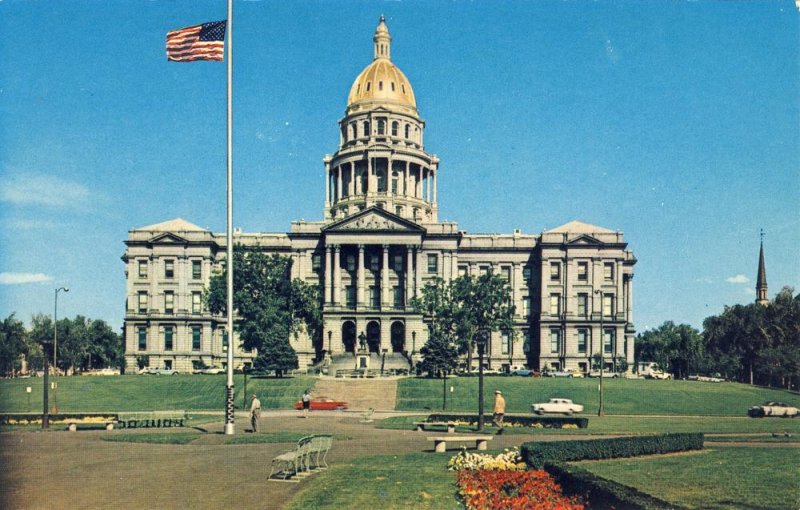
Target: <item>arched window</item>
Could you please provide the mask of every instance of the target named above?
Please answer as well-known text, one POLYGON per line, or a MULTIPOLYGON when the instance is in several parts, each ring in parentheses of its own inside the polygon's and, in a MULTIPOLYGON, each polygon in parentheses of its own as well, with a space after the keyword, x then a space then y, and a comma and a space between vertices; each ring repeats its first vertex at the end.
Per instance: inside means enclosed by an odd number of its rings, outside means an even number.
POLYGON ((370 91, 371 82, 367 82, 366 89, 366 91, 370 91))
POLYGON ((408 139, 410 135, 410 128, 409 124, 405 124, 405 138, 408 139))
POLYGON ((394 93, 395 89, 395 83, 393 82, 391 82, 391 89, 394 93))
POLYGON ((384 135, 385 133, 385 123, 386 123, 385 119, 379 118, 377 122, 377 134, 380 135, 384 135))
POLYGON ((363 124, 363 136, 367 137, 370 136, 370 125, 369 121, 364 121, 363 124))
POLYGON ((353 139, 357 138, 356 124, 357 123, 353 122, 351 123, 350 124, 351 138, 353 139))
POLYGON ((392 122, 392 128, 391 135, 395 137, 399 136, 398 135, 399 124, 397 121, 393 121, 395 122, 392 122))
POLYGON ((383 89, 383 82, 381 81, 379 81, 379 90, 382 91, 383 89))

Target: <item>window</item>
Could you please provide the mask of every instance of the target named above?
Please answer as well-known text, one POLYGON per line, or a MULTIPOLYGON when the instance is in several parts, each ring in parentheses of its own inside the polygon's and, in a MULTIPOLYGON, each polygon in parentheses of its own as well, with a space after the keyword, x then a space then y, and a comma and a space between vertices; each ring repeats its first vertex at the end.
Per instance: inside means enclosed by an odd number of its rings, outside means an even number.
POLYGON ((164 274, 165 278, 170 279, 174 278, 174 260, 170 259, 168 259, 164 261, 165 274, 164 272, 164 274))
POLYGON ((612 317, 614 313, 614 294, 603 294, 602 312, 604 317, 612 317))
POLYGON ((530 315, 530 302, 531 302, 529 297, 524 297, 522 300, 522 316, 525 317, 529 317, 530 315))
POLYGON ((226 330, 222 330, 222 339, 223 351, 227 351, 229 343, 228 338, 228 334, 226 330))
POLYGON ((350 123, 351 138, 355 139, 357 136, 357 131, 356 124, 357 123, 354 122, 350 123))
POLYGON ((192 314, 200 314, 202 311, 201 292, 192 292, 192 314))
POLYGON ((468 266, 464 265, 459 265, 458 268, 458 276, 466 276, 468 273, 468 266))
POLYGON ((523 331, 522 335, 523 343, 522 348, 523 346, 523 352, 527 355, 530 351, 530 333, 527 331, 523 331))
POLYGON ((577 345, 578 353, 585 354, 587 350, 587 346, 588 330, 584 329, 578 329, 577 333, 578 339, 577 345))
POLYGON ((405 124, 405 131, 404 135, 407 140, 410 136, 410 128, 409 124, 405 124))
POLYGON ((579 317, 586 318, 588 314, 588 294, 584 293, 579 293, 577 296, 577 314, 579 317))
POLYGON ((164 298, 164 314, 170 314, 174 313, 174 291, 165 291, 164 298))
POLYGON ((613 282, 614 280, 614 264, 609 262, 605 263, 604 264, 604 280, 608 282, 613 282))
POLYGON ((490 271, 491 267, 492 266, 479 266, 478 270, 479 276, 481 276, 486 274, 490 271))
POLYGON ((200 326, 192 326, 192 350, 197 351, 201 350, 202 330, 200 326))
POLYGON ((501 268, 499 277, 500 276, 506 283, 509 283, 511 279, 511 268, 506 266, 501 268))
POLYGON ((578 262, 577 271, 577 280, 585 282, 588 281, 588 262, 578 262))
POLYGON ((148 309, 148 293, 145 291, 140 291, 138 294, 138 313, 147 313, 148 309))
POLYGON ((202 277, 202 261, 198 260, 192 260, 192 279, 196 280, 200 280, 202 277))
POLYGON ((560 281, 561 277, 561 264, 558 262, 550 262, 550 281, 560 281))
POLYGON ((321 271, 322 263, 322 259, 321 254, 313 254, 312 257, 312 271, 317 272, 321 271))
POLYGON ((531 267, 529 266, 524 266, 523 269, 523 279, 525 282, 529 282, 531 278, 531 267))
POLYGON ((396 254, 393 258, 393 267, 396 272, 402 272, 403 270, 403 258, 402 254, 396 254))
POLYGON ((370 256, 369 257, 369 265, 371 270, 374 271, 379 271, 380 267, 380 257, 377 255, 372 255, 370 256))
POLYGON ((430 274, 434 274, 438 273, 438 254, 429 254, 427 258, 427 272, 430 274))
POLYGON ((356 264, 355 255, 349 254, 346 258, 346 267, 348 271, 355 271, 356 269, 356 264))
POLYGON ((604 339, 603 343, 604 345, 603 349, 604 353, 608 354, 612 353, 612 347, 614 336, 614 329, 605 329, 604 332, 604 339))
POLYGON ((138 350, 143 351, 147 349, 147 327, 141 326, 137 328, 138 330, 138 350))
POLYGON ((550 315, 555 316, 560 316, 560 306, 561 298, 560 294, 550 294, 550 315))
MULTIPOLYGON (((391 134, 393 137, 397 137, 398 135, 399 130, 399 126, 398 122, 394 121, 395 122, 392 122, 391 134)), ((394 91, 394 83, 392 83, 392 88, 394 91)))
POLYGON ((551 349, 551 353, 556 353, 560 352, 561 335, 561 331, 557 329, 550 329, 551 349))
MULTIPOLYGON (((382 91, 383 89, 383 82, 381 81, 379 81, 379 90, 382 91)), ((381 47, 381 53, 382 51, 382 45, 381 47)))
POLYGON ((369 303, 371 307, 376 308, 380 307, 380 297, 379 288, 375 286, 371 286, 368 288, 369 298, 369 303))
POLYGON ((510 336, 509 332, 501 332, 501 354, 510 354, 510 336))
POLYGON ((146 279, 148 276, 148 261, 144 260, 140 260, 139 262, 138 260, 138 277, 141 279, 146 279))
POLYGON ((391 82, 391 90, 394 91, 395 91, 395 83, 393 82, 391 82))
POLYGON ((362 125, 363 132, 363 136, 368 137, 370 134, 370 125, 369 121, 364 121, 362 125))
POLYGON ((366 91, 370 91, 371 87, 371 82, 367 82, 366 89, 366 91))
POLYGON ((174 328, 171 326, 165 326, 164 329, 164 351, 173 351, 174 328))
POLYGON ((380 135, 384 135, 385 133, 385 126, 386 122, 385 119, 381 118, 377 120, 377 134, 380 135))
POLYGON ((391 192, 394 194, 398 194, 398 179, 397 177, 393 177, 392 180, 391 188, 391 192))
POLYGON ((402 215, 403 210, 401 206, 395 206, 395 214, 399 216, 403 216, 402 215))
POLYGON ((392 290, 393 294, 393 302, 395 308, 400 308, 404 305, 404 301, 403 286, 394 286, 392 290))
POLYGON ((356 285, 351 285, 346 287, 346 305, 349 307, 354 307, 356 304, 356 285))

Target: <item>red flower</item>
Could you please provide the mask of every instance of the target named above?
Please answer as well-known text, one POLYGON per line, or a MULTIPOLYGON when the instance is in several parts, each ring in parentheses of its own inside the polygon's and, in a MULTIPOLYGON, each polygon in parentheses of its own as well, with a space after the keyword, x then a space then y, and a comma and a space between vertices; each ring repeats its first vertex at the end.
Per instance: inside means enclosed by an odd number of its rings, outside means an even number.
POLYGON ((534 471, 482 471, 460 470, 457 479, 459 491, 465 502, 467 509, 474 510, 585 510, 585 504, 578 496, 568 497, 564 496, 560 487, 547 472, 542 470, 534 471))

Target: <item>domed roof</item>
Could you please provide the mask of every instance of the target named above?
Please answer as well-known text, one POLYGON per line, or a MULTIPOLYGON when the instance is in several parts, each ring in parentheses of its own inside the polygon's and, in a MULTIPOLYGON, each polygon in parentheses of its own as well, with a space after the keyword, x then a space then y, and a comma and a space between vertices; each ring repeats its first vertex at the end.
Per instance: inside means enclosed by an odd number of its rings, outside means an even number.
POLYGON ((373 62, 362 71, 355 80, 351 88, 348 98, 348 112, 359 108, 352 108, 357 105, 384 104, 389 107, 396 106, 410 108, 416 114, 416 103, 414 93, 409 81, 403 73, 390 59, 390 48, 391 38, 383 16, 382 16, 377 28, 373 39, 375 44, 375 54, 373 62))

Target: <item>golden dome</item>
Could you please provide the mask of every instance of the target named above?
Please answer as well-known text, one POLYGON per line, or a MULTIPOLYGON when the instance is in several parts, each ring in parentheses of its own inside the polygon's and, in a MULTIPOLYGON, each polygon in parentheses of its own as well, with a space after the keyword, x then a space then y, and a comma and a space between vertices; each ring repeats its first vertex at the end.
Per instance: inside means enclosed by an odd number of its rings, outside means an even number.
POLYGON ((409 107, 416 113, 416 103, 414 93, 409 81, 399 68, 390 60, 390 48, 391 38, 383 16, 382 15, 373 39, 375 44, 375 54, 373 62, 362 71, 353 83, 348 98, 348 110, 356 110, 353 106, 363 104, 384 104, 391 106, 409 107))

